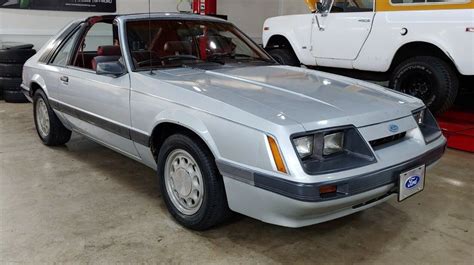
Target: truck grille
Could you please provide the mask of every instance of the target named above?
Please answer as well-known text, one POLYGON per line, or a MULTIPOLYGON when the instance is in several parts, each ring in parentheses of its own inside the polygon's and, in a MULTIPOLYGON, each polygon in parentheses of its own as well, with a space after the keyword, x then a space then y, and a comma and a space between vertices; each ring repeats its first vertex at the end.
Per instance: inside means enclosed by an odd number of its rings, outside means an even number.
POLYGON ((389 144, 393 144, 397 143, 401 141, 405 138, 406 134, 406 132, 404 132, 399 134, 398 134, 387 137, 382 138, 370 141, 370 145, 375 149, 380 149, 385 147, 389 145, 389 144))

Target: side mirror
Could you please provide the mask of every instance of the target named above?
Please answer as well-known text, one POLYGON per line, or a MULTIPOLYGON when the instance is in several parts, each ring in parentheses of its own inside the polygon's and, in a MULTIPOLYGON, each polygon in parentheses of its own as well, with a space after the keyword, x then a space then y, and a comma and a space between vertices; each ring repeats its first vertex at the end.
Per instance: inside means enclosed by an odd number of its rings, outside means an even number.
POLYGON ((119 62, 118 61, 115 61, 111 62, 102 62, 97 64, 96 69, 96 73, 99 75, 111 75, 117 77, 121 76, 125 73, 125 69, 123 65, 119 62))
POLYGON ((319 0, 316 5, 317 11, 319 13, 323 16, 327 16, 330 12, 334 2, 334 0, 319 0))

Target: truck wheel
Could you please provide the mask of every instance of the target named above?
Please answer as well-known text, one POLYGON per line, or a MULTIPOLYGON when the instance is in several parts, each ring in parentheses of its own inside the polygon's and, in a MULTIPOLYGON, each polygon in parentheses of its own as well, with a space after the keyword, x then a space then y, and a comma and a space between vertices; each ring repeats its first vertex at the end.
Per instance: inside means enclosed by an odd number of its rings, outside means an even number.
POLYGON ((66 128, 61 122, 52 109, 48 102, 47 97, 42 90, 37 90, 34 95, 33 100, 33 105, 34 119, 37 132, 40 138, 45 145, 50 146, 57 146, 62 145, 66 143, 70 140, 71 136, 71 131, 66 128))
POLYGON ((160 182, 160 189, 166 205, 172 216, 182 225, 187 228, 200 231, 208 229, 226 220, 230 215, 225 192, 223 180, 219 173, 211 153, 207 148, 199 139, 183 134, 175 134, 166 139, 161 148, 157 159, 158 171, 160 182))
POLYGON ((453 105, 457 95, 459 87, 458 77, 452 67, 447 63, 439 58, 427 56, 421 56, 408 59, 400 64, 393 72, 390 82, 390 88, 414 96, 423 100, 433 113, 438 114, 445 112, 453 105))
POLYGON ((300 66, 300 63, 298 59, 292 50, 288 49, 273 49, 269 51, 269 54, 279 63, 283 65, 298 66, 300 66))

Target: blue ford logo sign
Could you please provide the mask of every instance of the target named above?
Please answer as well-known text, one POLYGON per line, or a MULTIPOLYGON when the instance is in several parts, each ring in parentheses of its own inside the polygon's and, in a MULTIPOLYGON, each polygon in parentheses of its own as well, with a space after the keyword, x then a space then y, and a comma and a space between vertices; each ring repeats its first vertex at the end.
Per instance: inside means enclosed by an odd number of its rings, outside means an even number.
POLYGON ((389 131, 393 133, 395 133, 399 131, 399 126, 395 124, 390 124, 389 127, 389 131))
POLYGON ((405 183, 405 187, 408 189, 411 189, 415 187, 420 183, 421 179, 419 176, 413 176, 409 178, 408 178, 405 183))

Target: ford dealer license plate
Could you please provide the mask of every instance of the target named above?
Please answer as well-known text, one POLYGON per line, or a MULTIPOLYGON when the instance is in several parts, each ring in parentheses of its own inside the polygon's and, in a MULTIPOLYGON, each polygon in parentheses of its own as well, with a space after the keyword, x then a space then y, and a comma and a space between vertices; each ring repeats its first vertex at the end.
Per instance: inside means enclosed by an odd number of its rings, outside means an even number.
POLYGON ((399 189, 399 196, 397 200, 402 201, 415 194, 420 192, 424 189, 426 168, 424 164, 421 166, 406 172, 400 174, 399 189))

